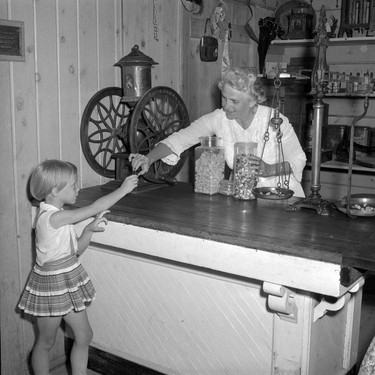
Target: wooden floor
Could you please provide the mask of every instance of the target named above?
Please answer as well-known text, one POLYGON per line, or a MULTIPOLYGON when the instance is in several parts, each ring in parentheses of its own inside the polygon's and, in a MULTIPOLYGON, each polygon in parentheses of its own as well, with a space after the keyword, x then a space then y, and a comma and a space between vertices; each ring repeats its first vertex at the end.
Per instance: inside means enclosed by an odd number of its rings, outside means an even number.
MULTIPOLYGON (((375 334, 375 276, 374 276, 367 280, 365 284, 362 305, 362 311, 361 322, 359 346, 358 355, 358 362, 360 362, 365 354, 366 350, 375 334)), ((61 366, 51 371, 50 375, 71 375, 67 366, 61 366)), ((100 374, 91 370, 87 370, 87 375, 98 375, 100 374)), ((126 375, 132 375, 131 373, 126 375)))

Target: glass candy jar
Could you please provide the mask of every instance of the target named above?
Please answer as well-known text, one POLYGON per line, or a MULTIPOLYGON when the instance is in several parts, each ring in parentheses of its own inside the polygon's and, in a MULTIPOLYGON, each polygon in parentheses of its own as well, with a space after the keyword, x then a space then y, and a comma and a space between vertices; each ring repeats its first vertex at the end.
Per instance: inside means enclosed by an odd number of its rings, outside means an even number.
POLYGON ((219 183, 224 177, 225 158, 224 153, 224 148, 220 146, 220 137, 200 137, 200 146, 195 147, 195 184, 194 191, 197 193, 202 193, 212 195, 218 193, 219 189, 219 183))
POLYGON ((234 153, 233 176, 234 187, 233 188, 233 197, 244 200, 248 200, 255 199, 252 190, 254 186, 256 179, 256 172, 253 164, 251 161, 251 155, 256 154, 257 147, 257 143, 249 142, 238 142, 234 144, 234 153))

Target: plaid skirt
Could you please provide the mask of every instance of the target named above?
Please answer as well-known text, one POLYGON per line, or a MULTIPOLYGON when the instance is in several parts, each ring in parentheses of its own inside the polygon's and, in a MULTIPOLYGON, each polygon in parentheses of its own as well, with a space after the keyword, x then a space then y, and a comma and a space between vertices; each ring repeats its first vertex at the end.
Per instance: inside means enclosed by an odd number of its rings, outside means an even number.
POLYGON ((26 313, 32 315, 41 317, 46 316, 64 316, 72 310, 77 311, 81 311, 86 308, 85 304, 95 300, 95 290, 90 278, 85 270, 78 260, 77 255, 71 255, 55 261, 45 263, 43 266, 35 265, 30 275, 19 302, 18 307, 26 313))

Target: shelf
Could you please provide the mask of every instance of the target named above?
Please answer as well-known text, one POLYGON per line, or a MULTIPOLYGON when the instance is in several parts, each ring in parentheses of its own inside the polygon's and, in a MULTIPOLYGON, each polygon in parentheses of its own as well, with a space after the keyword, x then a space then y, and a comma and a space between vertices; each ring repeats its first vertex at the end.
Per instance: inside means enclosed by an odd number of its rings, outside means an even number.
MULTIPOLYGON (((323 163, 321 163, 320 168, 322 170, 338 170, 347 171, 349 167, 348 163, 338 161, 333 159, 334 160, 327 161, 323 163)), ((370 168, 354 164, 353 165, 353 172, 361 173, 375 174, 375 168, 370 168)), ((306 165, 310 170, 311 166, 311 162, 306 164, 306 165)), ((375 164, 375 158, 374 160, 373 158, 374 162, 375 164)), ((366 161, 368 161, 367 158, 366 161)))
MULTIPOLYGON (((323 98, 364 98, 366 97, 365 93, 326 93, 323 98)), ((314 96, 317 94, 313 92, 310 92, 305 95, 310 96, 314 96)), ((368 95, 369 98, 375 98, 375 93, 370 93, 372 94, 368 95)))
MULTIPOLYGON (((350 38, 346 37, 344 38, 331 38, 329 41, 329 46, 341 46, 345 45, 348 46, 352 45, 369 44, 375 44, 375 37, 354 37, 350 38)), ((282 40, 279 39, 271 41, 271 45, 287 47, 311 46, 314 46, 315 44, 313 39, 306 39, 286 40, 282 40)))

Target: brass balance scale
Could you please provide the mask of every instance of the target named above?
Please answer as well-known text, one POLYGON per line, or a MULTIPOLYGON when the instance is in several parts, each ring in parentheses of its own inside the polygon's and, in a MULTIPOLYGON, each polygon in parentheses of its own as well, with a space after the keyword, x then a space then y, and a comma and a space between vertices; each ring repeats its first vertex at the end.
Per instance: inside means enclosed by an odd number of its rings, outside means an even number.
MULTIPOLYGON (((190 124, 188 112, 182 99, 178 93, 169 87, 159 86, 151 88, 151 67, 158 63, 140 51, 138 45, 134 45, 130 53, 114 65, 121 68, 122 87, 110 87, 100 90, 91 98, 86 106, 81 120, 80 139, 83 153, 88 163, 94 171, 103 176, 118 181, 122 180, 128 175, 133 173, 128 159, 129 153, 136 153, 147 154, 160 141, 164 139, 174 132, 186 127, 190 124)), ((184 152, 176 165, 170 166, 159 160, 152 165, 141 181, 159 184, 174 182, 174 178, 180 171, 187 157, 187 152, 184 152)))
POLYGON ((321 187, 320 182, 321 146, 324 109, 323 99, 328 85, 331 81, 332 74, 330 74, 326 60, 326 51, 329 41, 325 27, 327 21, 324 4, 321 9, 319 23, 315 43, 317 50, 314 67, 312 74, 312 86, 315 91, 314 110, 314 120, 312 150, 312 161, 310 195, 294 204, 288 208, 292 211, 301 208, 311 208, 316 210, 318 214, 325 215, 330 215, 335 208, 352 218, 359 216, 375 216, 375 194, 351 194, 352 182, 352 172, 354 156, 354 133, 355 125, 358 121, 366 116, 369 104, 369 96, 373 90, 373 83, 369 84, 365 94, 364 105, 364 112, 360 115, 355 117, 351 125, 349 151, 349 160, 348 174, 347 195, 338 202, 329 202, 323 199, 319 193, 321 187))

